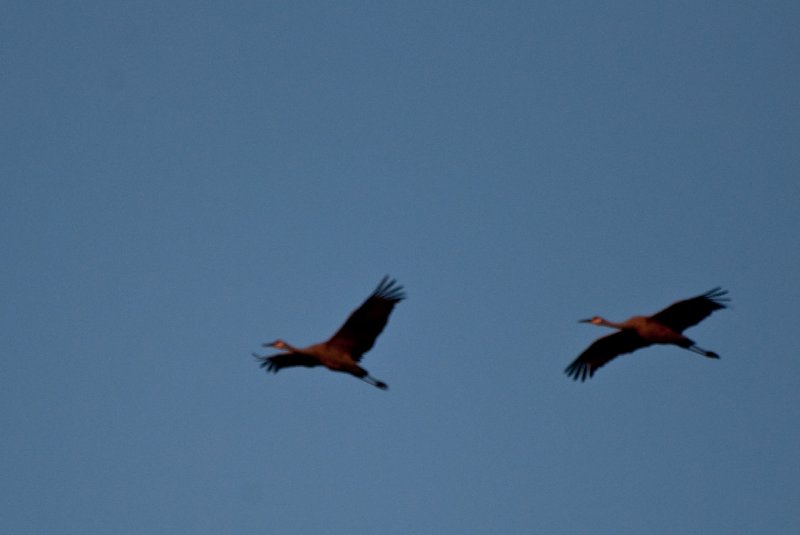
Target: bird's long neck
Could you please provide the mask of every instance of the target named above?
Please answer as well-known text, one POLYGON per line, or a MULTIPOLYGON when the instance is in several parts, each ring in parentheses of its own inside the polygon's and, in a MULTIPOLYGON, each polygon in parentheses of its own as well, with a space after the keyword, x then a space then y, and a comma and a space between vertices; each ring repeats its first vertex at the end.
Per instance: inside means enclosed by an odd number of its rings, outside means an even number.
POLYGON ((283 340, 278 340, 270 344, 264 344, 264 347, 272 347, 281 351, 289 353, 295 353, 300 352, 297 348, 289 344, 283 340))
POLYGON ((300 353, 301 351, 296 347, 284 342, 285 346, 283 349, 284 351, 289 352, 296 353, 300 353))
POLYGON ((611 321, 601 318, 600 322, 596 324, 620 330, 628 328, 627 322, 615 322, 611 321))

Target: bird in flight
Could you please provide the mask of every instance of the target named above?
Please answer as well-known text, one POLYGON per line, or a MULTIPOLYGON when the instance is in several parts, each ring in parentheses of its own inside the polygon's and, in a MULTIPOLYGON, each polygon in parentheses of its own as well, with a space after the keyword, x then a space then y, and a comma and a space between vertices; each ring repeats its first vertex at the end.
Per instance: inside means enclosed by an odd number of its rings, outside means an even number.
POLYGON ((651 316, 634 316, 623 322, 617 323, 608 321, 599 316, 579 321, 585 323, 618 329, 618 332, 602 337, 594 342, 565 369, 565 373, 574 379, 583 381, 588 377, 592 377, 596 370, 619 355, 630 353, 653 344, 673 344, 709 358, 719 359, 719 354, 698 347, 693 341, 682 334, 685 329, 697 324, 716 310, 727 308, 726 304, 729 300, 726 296, 727 292, 718 287, 706 293, 696 297, 676 302, 665 309, 651 316))
POLYGON ((266 368, 266 371, 276 373, 281 369, 294 366, 312 367, 321 365, 333 371, 348 373, 380 389, 389 389, 387 384, 370 376, 367 371, 358 364, 364 354, 372 348, 378 335, 382 332, 395 305, 406 297, 402 286, 396 285, 396 281, 387 276, 382 279, 374 292, 353 312, 342 326, 329 340, 303 348, 296 348, 280 339, 262 346, 281 350, 284 352, 270 356, 262 356, 252 353, 261 362, 260 366, 266 368))

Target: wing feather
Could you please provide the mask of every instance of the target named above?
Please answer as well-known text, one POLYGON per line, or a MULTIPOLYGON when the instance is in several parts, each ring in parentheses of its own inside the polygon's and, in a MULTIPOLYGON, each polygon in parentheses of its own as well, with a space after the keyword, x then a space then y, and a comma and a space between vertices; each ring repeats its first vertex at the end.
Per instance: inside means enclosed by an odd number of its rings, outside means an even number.
POLYGON ((566 374, 576 380, 584 381, 592 377, 596 370, 616 357, 650 345, 648 341, 640 337, 635 331, 623 330, 600 338, 593 343, 564 370, 566 374))
POLYGON ((652 316, 651 319, 669 327, 679 333, 691 326, 695 325, 710 315, 713 311, 727 308, 726 303, 730 300, 726 297, 727 291, 717 287, 702 295, 677 302, 652 316))
POLYGON ((309 355, 291 352, 289 353, 282 353, 271 356, 260 356, 254 353, 252 355, 261 362, 260 366, 266 369, 267 372, 277 373, 282 368, 297 366, 313 367, 319 365, 317 359, 309 355))
POLYGON ((353 311, 345 323, 326 343, 352 356, 354 360, 359 361, 361 356, 372 348, 378 335, 382 332, 395 305, 406 297, 401 286, 396 284, 395 280, 385 276, 380 282, 377 288, 364 302, 359 308, 353 311))

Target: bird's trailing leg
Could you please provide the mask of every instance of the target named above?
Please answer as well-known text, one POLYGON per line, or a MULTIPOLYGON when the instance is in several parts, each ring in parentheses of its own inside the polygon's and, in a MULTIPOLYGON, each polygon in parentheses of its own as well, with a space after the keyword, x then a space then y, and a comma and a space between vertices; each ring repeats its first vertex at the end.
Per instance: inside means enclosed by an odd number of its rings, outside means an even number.
POLYGON ((686 348, 691 351, 709 358, 719 359, 720 358, 718 354, 714 352, 703 349, 695 345, 693 345, 686 348))
POLYGON ((348 373, 374 386, 383 390, 387 390, 389 385, 369 375, 369 373, 363 368, 353 363, 352 365, 342 367, 336 370, 348 373))
POLYGON ((388 385, 385 383, 370 376, 370 375, 366 375, 359 378, 368 383, 374 386, 383 390, 388 390, 388 385))

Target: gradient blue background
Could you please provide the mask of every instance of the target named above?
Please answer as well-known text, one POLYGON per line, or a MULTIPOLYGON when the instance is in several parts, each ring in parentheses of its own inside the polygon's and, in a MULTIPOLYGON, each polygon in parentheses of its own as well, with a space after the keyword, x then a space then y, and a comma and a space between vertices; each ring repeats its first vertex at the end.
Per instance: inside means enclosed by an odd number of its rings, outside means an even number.
POLYGON ((800 8, 796 2, 648 1, 586 2, 546 2, 6 2, 0 20, 0 136, 3 363, 0 375, 0 529, 11 534, 432 533, 794 534, 800 525, 800 364, 796 336, 800 293, 800 73, 800 8), (562 371, 602 330, 575 321, 598 313, 615 320, 651 312, 721 285, 730 290, 733 304, 687 333, 723 358, 716 362, 676 348, 651 348, 612 363, 583 385, 566 379, 562 371), (390 386, 388 393, 327 370, 294 369, 267 377, 249 354, 277 336, 301 346, 328 338, 388 272, 409 292, 363 365, 390 386))

